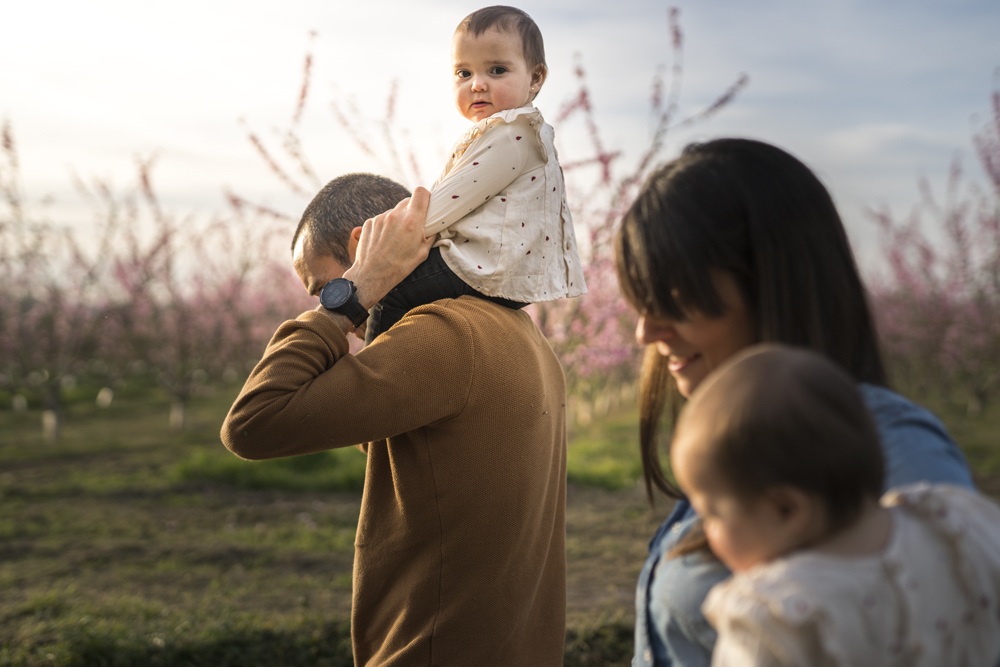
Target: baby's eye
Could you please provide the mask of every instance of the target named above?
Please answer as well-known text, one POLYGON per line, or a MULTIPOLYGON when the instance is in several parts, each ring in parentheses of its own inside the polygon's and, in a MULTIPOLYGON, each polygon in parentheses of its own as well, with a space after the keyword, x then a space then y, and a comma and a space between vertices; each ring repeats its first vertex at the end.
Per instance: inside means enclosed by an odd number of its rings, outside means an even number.
POLYGON ((495 66, 490 69, 490 74, 495 75, 501 75, 507 71, 507 68, 500 66, 495 66))
POLYGON ((459 78, 467 78, 472 74, 467 70, 457 70, 455 75, 459 78))

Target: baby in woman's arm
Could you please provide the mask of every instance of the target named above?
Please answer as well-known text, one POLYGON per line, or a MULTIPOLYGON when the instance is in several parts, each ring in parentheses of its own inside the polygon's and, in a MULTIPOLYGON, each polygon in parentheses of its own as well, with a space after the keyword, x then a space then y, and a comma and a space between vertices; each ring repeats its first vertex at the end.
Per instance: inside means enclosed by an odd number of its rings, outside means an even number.
POLYGON ((1000 666, 1000 506, 970 490, 955 486, 919 484, 882 493, 883 461, 878 433, 853 380, 832 362, 809 351, 774 345, 758 345, 732 357, 698 386, 679 418, 671 450, 671 470, 703 522, 668 555, 677 558, 696 550, 708 550, 735 573, 712 589, 701 609, 719 633, 712 656, 712 666, 984 665, 1000 666))

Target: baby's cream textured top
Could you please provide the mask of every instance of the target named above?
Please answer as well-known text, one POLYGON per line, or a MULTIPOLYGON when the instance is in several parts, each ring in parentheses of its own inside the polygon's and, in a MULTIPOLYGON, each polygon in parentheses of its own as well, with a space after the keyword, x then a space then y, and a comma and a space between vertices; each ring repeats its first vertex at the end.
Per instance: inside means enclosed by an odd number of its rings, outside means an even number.
POLYGON ((995 667, 1000 664, 1000 506, 964 488, 919 484, 888 493, 881 502, 891 509, 893 525, 890 542, 882 553, 864 558, 846 558, 805 551, 737 575, 713 588, 703 606, 703 612, 719 633, 711 664, 738 667, 746 665, 879 666, 995 667))
POLYGON ((463 281, 483 294, 532 303, 582 295, 586 288, 571 216, 566 200, 563 176, 555 149, 553 128, 544 122, 540 112, 531 106, 496 113, 472 126, 455 144, 444 170, 433 187, 425 229, 428 235, 438 233, 443 260, 463 281))

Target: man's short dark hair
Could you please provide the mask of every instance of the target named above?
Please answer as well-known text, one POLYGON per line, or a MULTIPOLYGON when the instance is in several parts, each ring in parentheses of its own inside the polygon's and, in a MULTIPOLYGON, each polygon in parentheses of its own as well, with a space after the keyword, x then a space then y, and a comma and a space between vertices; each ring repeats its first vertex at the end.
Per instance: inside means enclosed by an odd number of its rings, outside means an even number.
POLYGON ((546 68, 543 39, 540 31, 537 25, 525 11, 514 7, 497 5, 480 9, 470 14, 462 20, 455 30, 470 33, 476 37, 492 28, 518 34, 521 38, 523 53, 529 72, 533 72, 538 65, 546 68))
POLYGON ((331 181, 323 187, 306 208, 293 236, 291 248, 293 252, 303 230, 308 229, 311 241, 316 249, 325 250, 338 262, 346 267, 352 265, 347 250, 351 232, 355 227, 362 226, 365 221, 395 207, 398 202, 412 195, 405 187, 387 178, 367 173, 354 173, 341 176, 331 181))

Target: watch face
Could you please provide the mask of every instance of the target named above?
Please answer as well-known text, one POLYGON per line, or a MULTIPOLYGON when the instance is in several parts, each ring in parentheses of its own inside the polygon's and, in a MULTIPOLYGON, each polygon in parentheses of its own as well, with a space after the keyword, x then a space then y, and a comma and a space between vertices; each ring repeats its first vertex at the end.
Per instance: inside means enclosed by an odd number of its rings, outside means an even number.
POLYGON ((339 307, 345 304, 350 298, 353 292, 351 282, 345 279, 341 278, 329 281, 322 289, 320 295, 320 302, 326 308, 331 310, 339 307))

